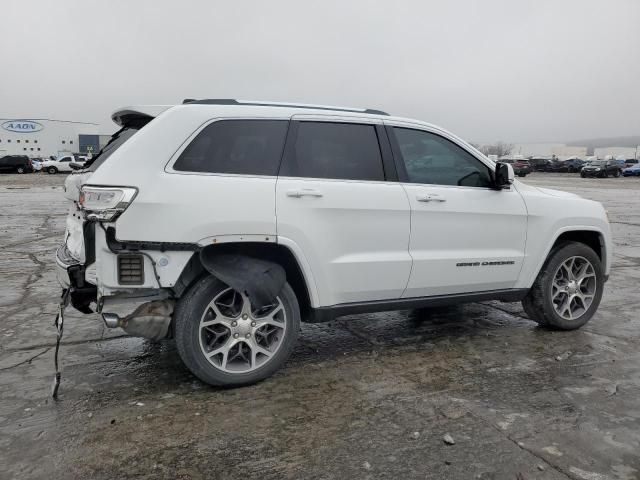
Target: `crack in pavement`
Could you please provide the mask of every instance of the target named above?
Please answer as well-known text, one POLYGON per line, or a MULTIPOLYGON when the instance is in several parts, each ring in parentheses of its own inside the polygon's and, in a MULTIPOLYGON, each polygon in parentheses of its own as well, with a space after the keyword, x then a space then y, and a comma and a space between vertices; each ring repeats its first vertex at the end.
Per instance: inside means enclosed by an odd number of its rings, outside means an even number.
POLYGON ((513 438, 502 429, 489 420, 478 414, 468 409, 469 414, 479 420, 488 425, 501 434, 505 438, 514 444, 520 449, 528 453, 543 462, 558 473, 563 475, 567 478, 573 480, 583 480, 566 471, 560 466, 551 462, 534 451, 526 447, 526 446, 523 442, 514 440, 513 438))
MULTIPOLYGON (((70 346, 86 344, 95 343, 105 342, 125 338, 140 338, 125 334, 115 336, 104 338, 96 338, 79 340, 65 341, 61 341, 61 346, 70 346)), ((32 350, 40 348, 53 348, 55 344, 44 343, 20 348, 14 348, 4 349, 3 352, 16 352, 32 350)))
POLYGON ((1 366, 0 371, 4 371, 15 368, 22 365, 27 364, 31 364, 32 361, 49 351, 52 347, 53 346, 49 346, 39 353, 23 361, 8 367, 2 367, 1 366))

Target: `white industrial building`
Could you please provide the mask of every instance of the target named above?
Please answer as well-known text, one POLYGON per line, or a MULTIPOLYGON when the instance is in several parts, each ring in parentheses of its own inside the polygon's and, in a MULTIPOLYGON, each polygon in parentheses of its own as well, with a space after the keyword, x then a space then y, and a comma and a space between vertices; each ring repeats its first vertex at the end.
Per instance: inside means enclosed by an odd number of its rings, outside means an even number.
POLYGON ((633 159, 637 158, 640 154, 640 146, 638 147, 614 147, 594 148, 594 154, 599 158, 605 158, 609 157, 627 159, 633 159))
POLYGON ((511 154, 514 155, 521 155, 525 158, 530 157, 549 157, 554 156, 560 159, 571 158, 576 157, 583 158, 587 156, 587 146, 570 146, 560 143, 532 143, 524 144, 514 144, 511 154))
POLYGON ((100 147, 100 137, 97 133, 98 124, 84 122, 46 119, 22 119, 0 118, 0 156, 12 154, 25 155, 32 157, 41 157, 58 156, 64 153, 80 153, 97 152, 100 147))

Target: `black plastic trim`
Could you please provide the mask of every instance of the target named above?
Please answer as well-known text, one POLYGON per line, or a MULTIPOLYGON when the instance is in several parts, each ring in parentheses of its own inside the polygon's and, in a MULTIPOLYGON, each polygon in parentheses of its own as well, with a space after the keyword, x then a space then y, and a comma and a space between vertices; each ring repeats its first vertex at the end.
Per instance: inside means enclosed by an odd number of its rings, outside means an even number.
POLYGON ((507 302, 514 302, 521 301, 528 293, 529 289, 524 288, 520 289, 509 289, 491 290, 478 292, 397 299, 377 301, 345 303, 326 307, 314 308, 308 318, 306 322, 314 323, 330 321, 334 318, 347 315, 409 309, 446 306, 492 300, 499 300, 507 302))
POLYGON ((375 109, 362 109, 364 110, 335 107, 314 106, 295 104, 277 104, 248 102, 242 102, 235 99, 204 99, 200 100, 190 99, 183 100, 183 104, 198 105, 196 104, 217 105, 257 106, 288 108, 294 108, 314 110, 360 113, 368 114, 390 116, 387 112, 375 109))
POLYGON ((385 181, 398 182, 398 175, 397 168, 395 164, 391 144, 388 135, 384 126, 382 125, 376 125, 375 127, 379 142, 379 145, 382 157, 385 176, 385 181))
POLYGON ((67 268, 70 284, 70 300, 73 307, 80 312, 85 314, 94 313, 90 306, 91 302, 96 302, 97 298, 97 289, 95 285, 90 284, 85 281, 85 266, 77 264, 79 265, 72 265, 67 268))
POLYGON ((95 262, 95 223, 90 221, 84 223, 83 227, 83 231, 85 254, 85 265, 90 265, 95 262))
POLYGON ((136 251, 140 250, 165 251, 197 251, 201 248, 198 244, 171 242, 155 242, 133 241, 120 241, 116 239, 116 232, 115 228, 110 226, 106 228, 105 233, 106 242, 109 249, 112 253, 118 253, 122 251, 136 251))

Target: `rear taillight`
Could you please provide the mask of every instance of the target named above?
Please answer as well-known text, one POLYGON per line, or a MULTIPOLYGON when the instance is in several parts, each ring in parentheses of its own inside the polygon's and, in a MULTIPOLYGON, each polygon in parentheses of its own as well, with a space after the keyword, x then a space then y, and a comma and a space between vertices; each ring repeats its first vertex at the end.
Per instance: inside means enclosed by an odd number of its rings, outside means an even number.
POLYGON ((78 204, 86 219, 97 221, 113 221, 128 207, 135 197, 137 193, 137 189, 132 187, 102 187, 85 185, 81 187, 79 197, 78 204))

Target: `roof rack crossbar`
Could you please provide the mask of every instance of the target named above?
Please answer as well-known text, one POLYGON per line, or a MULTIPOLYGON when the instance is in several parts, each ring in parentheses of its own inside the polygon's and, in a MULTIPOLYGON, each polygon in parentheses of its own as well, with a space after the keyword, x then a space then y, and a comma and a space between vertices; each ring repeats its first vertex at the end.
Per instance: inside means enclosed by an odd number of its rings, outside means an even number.
POLYGON ((193 99, 186 99, 181 103, 186 104, 227 105, 254 106, 278 107, 307 109, 331 111, 337 111, 359 113, 389 116, 387 112, 375 109, 360 109, 322 106, 298 104, 260 102, 244 101, 239 101, 235 99, 203 99, 199 100, 193 99))

